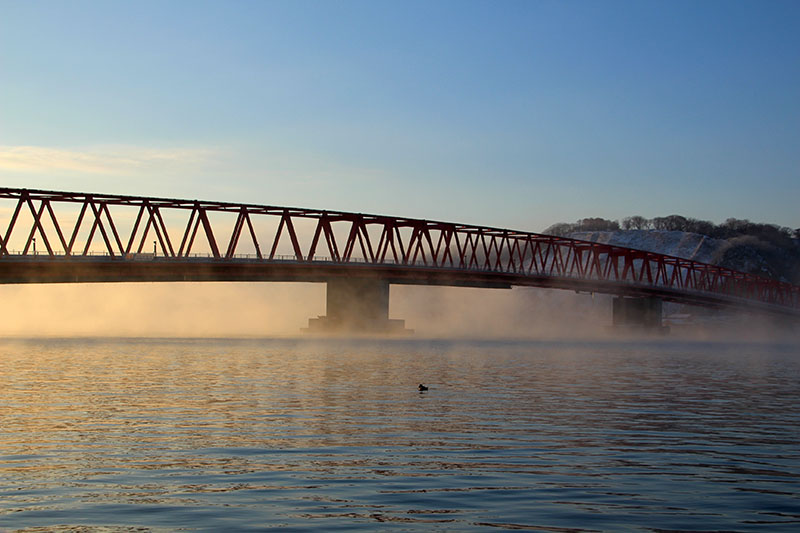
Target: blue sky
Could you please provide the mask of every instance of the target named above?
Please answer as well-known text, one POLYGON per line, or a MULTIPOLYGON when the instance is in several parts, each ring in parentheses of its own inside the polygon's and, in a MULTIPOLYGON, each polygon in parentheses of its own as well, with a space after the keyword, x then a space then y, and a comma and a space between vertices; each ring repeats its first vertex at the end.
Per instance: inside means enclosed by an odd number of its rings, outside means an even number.
POLYGON ((649 217, 676 213, 720 222, 730 216, 800 228, 800 3, 791 1, 651 1, 607 2, 332 1, 44 2, 0 1, 0 185, 20 187, 226 200, 402 215, 541 231, 552 223, 592 216, 616 218, 637 214, 649 217))

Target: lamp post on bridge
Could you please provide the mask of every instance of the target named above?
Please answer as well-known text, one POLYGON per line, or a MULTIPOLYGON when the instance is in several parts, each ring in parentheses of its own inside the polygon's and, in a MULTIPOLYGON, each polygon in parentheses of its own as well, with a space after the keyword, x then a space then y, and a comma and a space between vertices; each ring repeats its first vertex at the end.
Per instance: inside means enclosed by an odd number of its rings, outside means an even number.
POLYGON ((154 259, 156 256, 156 242, 154 239, 153 243, 153 247, 154 253, 153 251, 154 259))
POLYGON ((34 238, 32 239, 33 247, 33 254, 35 257, 36 253, 36 238, 34 238))

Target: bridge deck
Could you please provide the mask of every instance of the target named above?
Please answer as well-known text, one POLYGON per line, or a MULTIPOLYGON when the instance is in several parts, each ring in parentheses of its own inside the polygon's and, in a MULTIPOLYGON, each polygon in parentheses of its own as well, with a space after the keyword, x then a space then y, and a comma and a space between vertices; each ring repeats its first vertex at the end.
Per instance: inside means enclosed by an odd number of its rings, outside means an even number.
POLYGON ((77 258, 64 258, 12 256, 0 262, 0 284, 51 283, 142 282, 198 282, 215 281, 238 282, 326 282, 339 278, 353 278, 380 279, 392 284, 446 286, 509 289, 514 286, 571 290, 582 293, 597 293, 636 297, 657 297, 664 300, 709 307, 740 307, 779 315, 800 316, 800 310, 723 294, 679 290, 645 284, 622 283, 606 280, 581 278, 576 276, 556 276, 519 274, 489 270, 448 269, 423 265, 371 265, 363 263, 341 263, 318 261, 312 263, 287 260, 232 259, 223 261, 203 257, 181 258, 155 258, 148 261, 123 259, 97 255, 77 258))

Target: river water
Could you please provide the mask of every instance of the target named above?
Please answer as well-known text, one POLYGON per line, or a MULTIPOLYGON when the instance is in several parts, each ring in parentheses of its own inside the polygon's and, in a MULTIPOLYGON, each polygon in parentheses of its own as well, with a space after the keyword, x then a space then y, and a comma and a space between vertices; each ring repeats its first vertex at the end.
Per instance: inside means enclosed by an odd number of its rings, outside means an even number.
POLYGON ((407 340, 368 341, 96 339, 0 340, 0 531, 174 531, 345 530, 456 531, 510 529, 548 531, 800 531, 800 350, 796 345, 662 341, 644 342, 458 342, 407 340))

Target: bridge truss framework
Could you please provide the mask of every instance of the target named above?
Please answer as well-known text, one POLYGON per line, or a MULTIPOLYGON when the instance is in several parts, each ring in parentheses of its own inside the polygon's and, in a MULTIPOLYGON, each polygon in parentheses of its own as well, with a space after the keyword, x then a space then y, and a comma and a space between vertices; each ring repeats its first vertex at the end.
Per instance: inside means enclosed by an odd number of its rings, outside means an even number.
POLYGON ((703 305, 746 305, 777 313, 800 314, 800 287, 717 266, 651 252, 536 233, 454 223, 367 214, 234 203, 4 188, 0 188, 0 218, 8 221, 0 237, 0 282, 180 280, 292 280, 325 281, 334 277, 378 277, 392 282, 490 286, 531 285, 627 295, 646 295, 703 305))

